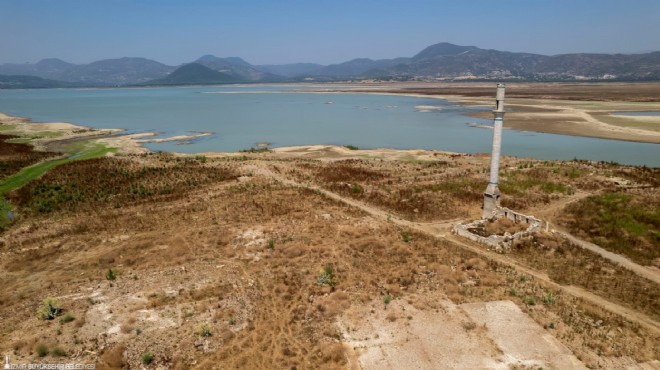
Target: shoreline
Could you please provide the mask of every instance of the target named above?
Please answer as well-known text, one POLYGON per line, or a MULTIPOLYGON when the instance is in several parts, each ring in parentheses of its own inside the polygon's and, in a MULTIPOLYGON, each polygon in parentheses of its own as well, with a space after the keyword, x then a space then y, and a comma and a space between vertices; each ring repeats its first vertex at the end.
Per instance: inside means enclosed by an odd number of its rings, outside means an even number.
POLYGON ((213 132, 200 132, 188 135, 179 135, 161 138, 150 138, 161 134, 157 132, 147 132, 131 134, 122 134, 127 130, 114 128, 106 129, 98 129, 66 122, 35 122, 25 117, 13 116, 0 112, 0 134, 19 135, 19 139, 28 140, 36 150, 64 152, 64 147, 69 143, 92 140, 110 147, 116 148, 123 154, 139 154, 153 152, 142 144, 148 143, 179 142, 184 145, 197 138, 213 135, 213 132))
MULTIPOLYGON (((89 140, 117 149, 119 154, 132 155, 154 152, 142 145, 146 143, 156 143, 178 141, 185 143, 196 138, 212 135, 209 131, 188 135, 180 135, 164 138, 146 139, 160 134, 156 132, 150 132, 130 134, 121 134, 126 130, 120 129, 98 129, 62 122, 50 122, 36 123, 25 117, 18 117, 0 113, 0 134, 14 135, 27 139, 37 150, 62 152, 65 145, 74 142, 89 140), (42 132, 58 133, 49 137, 29 137, 42 132), (3 127, 14 126, 8 129, 3 127)), ((480 153, 475 154, 454 152, 437 150, 380 148, 352 150, 344 146, 323 144, 290 146, 270 148, 265 152, 274 157, 281 158, 334 159, 346 159, 375 158, 395 160, 436 160, 440 157, 465 156, 472 156, 479 157, 485 155, 480 153)), ((231 152, 215 151, 192 153, 168 152, 176 156, 206 156, 212 158, 243 156, 249 153, 239 151, 231 152)))
MULTIPOLYGON (((660 111, 660 102, 634 102, 604 102, 517 98, 507 98, 508 113, 505 119, 505 128, 526 132, 533 132, 643 143, 660 144, 660 116, 625 116, 620 113, 639 111, 660 111), (620 121, 637 123, 642 126, 648 126, 653 129, 627 126, 620 121), (606 122, 607 120, 619 122, 619 125, 606 122)), ((13 116, 0 112, 0 133, 19 133, 39 150, 51 150, 62 151, 62 143, 90 140, 118 149, 121 154, 138 154, 153 152, 143 144, 177 141, 183 144, 191 144, 193 139, 214 134, 210 132, 204 132, 160 138, 152 138, 160 133, 152 132, 124 134, 125 129, 99 129, 63 122, 34 122, 29 118, 13 116), (6 128, 13 125, 13 129, 6 128)), ((494 98, 486 97, 465 96, 456 94, 430 94, 406 91, 391 85, 379 85, 375 86, 353 85, 356 89, 347 89, 347 84, 335 86, 328 86, 328 90, 320 90, 318 85, 311 85, 316 90, 291 90, 290 93, 347 94, 366 94, 390 96, 401 96, 441 100, 469 106, 491 106, 494 98)), ((270 148, 269 151, 278 155, 290 154, 321 157, 321 152, 325 152, 328 157, 346 157, 342 146, 312 145, 270 148), (329 150, 332 146, 341 150, 329 150)), ((404 153, 409 152, 418 152, 422 149, 408 149, 377 148, 373 149, 360 149, 360 156, 380 155, 387 152, 390 157, 392 151, 404 153)), ((225 156, 240 155, 246 154, 239 152, 199 152, 191 155, 225 156)), ((464 116, 486 119, 492 119, 490 112, 468 112, 464 116)), ((448 153, 454 155, 459 154, 443 151, 426 150, 426 152, 448 153)), ((419 109, 432 111, 431 107, 420 105, 419 109)), ((184 156, 188 154, 172 151, 173 154, 184 156)))
MULTIPOLYGON (((149 139, 160 134, 156 132, 149 132, 129 134, 123 134, 124 129, 98 129, 61 122, 36 123, 26 118, 11 116, 0 112, 0 134, 16 135, 21 142, 32 144, 36 150, 60 152, 64 154, 75 155, 70 149, 80 151, 80 142, 86 146, 101 145, 115 150, 104 154, 108 156, 118 155, 138 155, 157 152, 145 147, 143 144, 153 142, 180 141, 184 144, 198 137, 213 135, 209 132, 202 132, 189 135, 179 135, 166 138, 149 139), (43 137, 38 134, 48 133, 43 137)), ((274 147, 260 152, 253 153, 248 151, 223 152, 221 151, 186 153, 172 151, 166 152, 176 157, 191 157, 202 156, 210 158, 243 157, 265 156, 274 159, 310 159, 324 161, 330 161, 352 159, 377 159, 389 161, 446 161, 461 157, 473 162, 486 162, 491 153, 483 152, 470 153, 431 149, 363 148, 355 149, 345 146, 328 144, 274 147)), ((544 160, 531 157, 504 155, 519 160, 544 160)), ((642 164, 624 164, 628 166, 642 166, 642 164)), ((597 163, 599 159, 586 159, 597 163)), ((554 159, 558 161, 565 161, 568 159, 554 159)), ((491 127, 475 127, 482 129, 491 127)), ((651 167, 657 166, 646 164, 651 167)))

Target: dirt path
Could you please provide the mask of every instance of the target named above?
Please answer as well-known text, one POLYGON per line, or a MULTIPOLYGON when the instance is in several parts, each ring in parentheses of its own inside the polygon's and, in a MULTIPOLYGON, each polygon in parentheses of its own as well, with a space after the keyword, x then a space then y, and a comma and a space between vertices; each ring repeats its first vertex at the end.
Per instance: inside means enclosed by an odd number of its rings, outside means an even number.
POLYGON ((660 333, 660 324, 648 316, 611 302, 582 288, 574 286, 567 286, 561 285, 553 281, 545 274, 529 268, 503 255, 495 253, 485 250, 480 247, 464 242, 460 237, 452 235, 446 239, 451 241, 458 245, 477 253, 484 257, 517 269, 517 270, 543 281, 553 288, 562 290, 564 292, 587 301, 613 313, 617 314, 627 319, 647 328, 656 333, 660 333))
MULTIPOLYGON (((562 229, 557 227, 556 224, 552 224, 553 230, 572 242, 582 248, 590 251, 633 272, 639 276, 660 284, 660 272, 652 270, 644 266, 638 264, 629 259, 624 256, 611 252, 593 243, 579 239, 562 229)), ((583 192, 578 192, 567 198, 555 203, 548 207, 538 207, 530 212, 534 214, 547 222, 555 222, 559 214, 568 204, 576 202, 585 198, 590 194, 583 192)))
POLYGON ((578 191, 573 194, 548 206, 542 206, 531 208, 529 212, 533 214, 537 217, 539 217, 547 221, 547 220, 554 221, 559 213, 569 204, 579 201, 589 196, 591 194, 583 191, 578 191))
POLYGON ((579 239, 566 232, 560 231, 555 231, 582 248, 593 252, 631 271, 640 276, 650 280, 660 285, 660 273, 657 272, 640 265, 621 255, 614 253, 608 251, 595 244, 579 239))
POLYGON ((614 313, 640 325, 655 333, 660 335, 660 324, 648 316, 609 301, 584 289, 578 287, 561 285, 553 281, 545 274, 532 269, 504 255, 495 253, 448 232, 449 227, 454 221, 449 221, 441 223, 423 223, 413 222, 394 216, 387 212, 380 209, 326 190, 312 184, 305 184, 286 178, 263 167, 259 167, 258 173, 271 178, 286 185, 296 187, 303 187, 320 193, 330 198, 359 209, 369 214, 400 226, 410 228, 434 237, 444 239, 488 259, 514 268, 520 272, 531 276, 543 282, 554 289, 560 290, 575 297, 585 300, 610 312, 614 313))

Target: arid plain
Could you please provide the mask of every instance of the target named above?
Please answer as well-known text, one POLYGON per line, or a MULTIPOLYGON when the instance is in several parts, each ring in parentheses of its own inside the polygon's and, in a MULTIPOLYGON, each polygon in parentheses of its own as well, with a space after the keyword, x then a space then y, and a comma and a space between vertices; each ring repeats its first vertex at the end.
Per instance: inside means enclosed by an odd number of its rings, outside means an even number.
MULTIPOLYGON (((547 221, 548 226, 501 254, 452 234, 453 224, 478 218, 488 174, 489 156, 432 151, 360 150, 330 145, 194 155, 146 152, 132 139, 68 125, 39 126, 20 119, 2 116, 0 154, 3 185, 24 167, 62 156, 52 151, 98 145, 119 147, 103 157, 66 162, 4 195, 13 208, 14 222, 5 224, 0 235, 0 295, 1 351, 17 363, 94 363, 97 369, 357 368, 438 369, 526 369, 551 368, 658 369, 660 354, 660 169, 587 161, 545 161, 504 157, 501 168, 502 205, 547 221), (53 298, 60 310, 49 320, 37 314, 46 298, 53 298)), ((609 116, 606 112, 658 110, 658 84, 522 85, 508 89, 512 105, 505 121, 514 128, 657 143, 660 132, 657 121, 609 116)), ((465 84, 431 88, 369 87, 370 92, 440 95, 470 104, 492 104, 492 85, 465 84)), ((490 233, 514 232, 518 226, 501 220, 487 225, 490 233)))

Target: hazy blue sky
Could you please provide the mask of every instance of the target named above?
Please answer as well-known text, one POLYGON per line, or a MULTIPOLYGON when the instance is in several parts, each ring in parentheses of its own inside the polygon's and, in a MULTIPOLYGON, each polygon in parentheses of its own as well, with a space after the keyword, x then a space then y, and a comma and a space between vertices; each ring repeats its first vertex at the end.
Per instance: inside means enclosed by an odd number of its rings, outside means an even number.
POLYGON ((414 55, 425 47, 442 41, 508 51, 522 51, 549 55, 574 52, 635 52, 660 50, 660 0, 403 0, 297 0, 187 0, 0 0, 0 62, 34 62, 49 56, 76 63, 85 63, 101 59, 128 56, 142 56, 173 65, 191 61, 204 54, 223 56, 239 56, 254 64, 278 64, 296 62, 336 63, 359 57, 377 59, 414 55))

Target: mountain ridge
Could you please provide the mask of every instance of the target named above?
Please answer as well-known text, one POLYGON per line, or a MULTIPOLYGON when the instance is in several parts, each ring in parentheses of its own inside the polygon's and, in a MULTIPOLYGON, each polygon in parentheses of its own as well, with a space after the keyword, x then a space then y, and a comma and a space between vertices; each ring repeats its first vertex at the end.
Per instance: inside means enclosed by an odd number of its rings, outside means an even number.
POLYGON ((199 63, 189 63, 180 67, 165 77, 144 82, 143 85, 152 86, 184 85, 227 84, 245 82, 237 77, 222 72, 216 71, 199 63))
MULTIPOLYGON (((326 65, 311 63, 295 63, 279 65, 254 65, 237 56, 223 58, 210 54, 203 55, 192 62, 223 74, 223 78, 198 69, 196 73, 188 74, 196 82, 199 74, 226 81, 230 75, 236 82, 244 83, 365 80, 369 79, 414 81, 419 80, 508 80, 533 81, 660 81, 660 51, 630 54, 577 53, 550 55, 482 49, 475 46, 464 46, 443 42, 428 46, 413 56, 374 60, 369 58, 357 58, 341 63, 326 65)), ((124 57, 112 59, 105 59, 86 64, 73 64, 57 58, 47 58, 33 64, 7 63, 0 65, 0 76, 33 76, 48 80, 48 85, 58 81, 65 85, 70 84, 84 86, 132 86, 165 79, 179 68, 192 63, 170 66, 151 59, 139 57, 124 57)), ((20 87, 15 78, 10 86, 20 87)))

